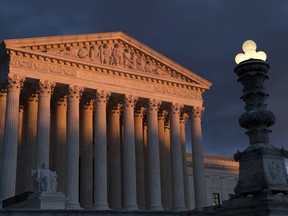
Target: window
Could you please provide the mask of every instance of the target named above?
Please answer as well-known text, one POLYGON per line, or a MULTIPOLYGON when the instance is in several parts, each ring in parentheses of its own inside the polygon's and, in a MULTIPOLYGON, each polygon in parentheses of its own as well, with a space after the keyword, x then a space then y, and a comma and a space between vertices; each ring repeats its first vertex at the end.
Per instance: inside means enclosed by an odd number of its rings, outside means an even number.
POLYGON ((213 193, 212 196, 212 204, 213 206, 217 206, 220 205, 220 197, 219 193, 213 193))

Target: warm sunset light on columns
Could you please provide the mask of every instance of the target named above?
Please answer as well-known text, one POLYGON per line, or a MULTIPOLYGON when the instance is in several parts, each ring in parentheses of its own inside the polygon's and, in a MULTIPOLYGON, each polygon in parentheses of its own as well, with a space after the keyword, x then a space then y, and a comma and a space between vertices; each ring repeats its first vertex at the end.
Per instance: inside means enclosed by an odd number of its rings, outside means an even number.
POLYGON ((108 201, 108 178, 107 155, 107 139, 106 110, 106 106, 109 99, 111 93, 104 90, 96 90, 96 99, 94 105, 94 164, 94 203, 93 208, 99 210, 109 210, 108 201))
POLYGON ((0 184, 0 202, 5 199, 11 197, 15 195, 16 183, 17 154, 18 138, 18 133, 19 111, 19 100, 20 90, 24 82, 24 78, 20 77, 17 75, 8 75, 7 97, 6 116, 4 131, 3 145, 1 169, 0 184))
POLYGON ((121 114, 122 104, 115 102, 111 102, 108 113, 109 117, 108 122, 108 126, 109 130, 107 131, 108 135, 109 155, 109 200, 110 208, 115 209, 122 209, 122 177, 121 172, 122 168, 121 155, 121 147, 120 124, 120 118, 121 114))
POLYGON ((147 107, 147 182, 148 187, 147 194, 148 192, 147 208, 151 210, 162 210, 161 187, 160 159, 159 141, 158 128, 158 121, 157 119, 159 106, 161 105, 161 101, 154 99, 149 99, 149 103, 147 107))
POLYGON ((183 167, 183 161, 181 141, 180 128, 180 112, 184 105, 176 103, 172 103, 171 107, 170 118, 170 125, 171 147, 171 160, 172 182, 172 189, 173 199, 172 210, 177 211, 181 211, 185 209, 186 209, 185 204, 184 182, 183 167))
POLYGON ((139 209, 145 209, 145 199, 146 195, 145 186, 145 153, 144 144, 143 123, 143 119, 145 114, 146 108, 142 107, 139 107, 135 112, 135 134, 136 154, 136 169, 137 189, 137 198, 139 209))
POLYGON ((79 127, 79 104, 80 98, 84 89, 76 85, 69 85, 69 93, 67 101, 67 134, 66 157, 66 188, 65 193, 67 198, 66 207, 68 209, 80 209, 79 198, 79 132, 80 134, 79 127))
POLYGON ((191 117, 191 127, 192 149, 193 171, 194 182, 195 202, 195 208, 196 210, 200 210, 207 205, 206 193, 206 189, 205 174, 203 157, 202 136, 201 121, 202 115, 204 111, 204 108, 200 107, 192 107, 191 112, 190 119, 191 117))
POLYGON ((81 207, 88 209, 92 208, 93 200, 92 202, 93 194, 93 138, 93 103, 92 99, 87 98, 83 98, 81 105, 81 110, 80 110, 82 118, 80 122, 80 139, 81 137, 80 146, 81 167, 80 172, 80 195, 81 207))
POLYGON ((122 171, 123 177, 122 176, 123 183, 122 181, 123 193, 123 201, 122 201, 124 209, 136 210, 138 209, 137 200, 136 172, 136 155, 135 142, 134 109, 135 105, 138 99, 139 98, 131 95, 125 95, 123 107, 123 115, 124 137, 124 141, 122 145, 122 157, 123 167, 122 171))
POLYGON ((40 90, 39 88, 38 104, 37 125, 36 147, 36 167, 41 167, 44 162, 48 168, 49 166, 49 156, 50 134, 50 103, 51 95, 53 91, 55 86, 55 82, 53 82, 46 80, 41 80, 40 79, 39 84, 40 90))

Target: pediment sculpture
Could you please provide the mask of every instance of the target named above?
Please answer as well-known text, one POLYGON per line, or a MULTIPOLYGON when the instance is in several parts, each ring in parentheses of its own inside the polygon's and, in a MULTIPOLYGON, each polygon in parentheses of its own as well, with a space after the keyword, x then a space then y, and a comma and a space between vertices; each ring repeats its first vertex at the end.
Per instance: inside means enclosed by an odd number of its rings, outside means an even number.
POLYGON ((93 63, 105 65, 144 72, 162 76, 171 77, 178 80, 194 82, 192 80, 182 75, 169 67, 149 56, 143 53, 137 49, 132 47, 120 40, 113 40, 113 42, 109 41, 98 41, 93 43, 87 44, 83 43, 82 45, 78 46, 74 46, 69 44, 64 47, 58 48, 53 47, 40 50, 44 52, 57 55, 81 60, 93 63))

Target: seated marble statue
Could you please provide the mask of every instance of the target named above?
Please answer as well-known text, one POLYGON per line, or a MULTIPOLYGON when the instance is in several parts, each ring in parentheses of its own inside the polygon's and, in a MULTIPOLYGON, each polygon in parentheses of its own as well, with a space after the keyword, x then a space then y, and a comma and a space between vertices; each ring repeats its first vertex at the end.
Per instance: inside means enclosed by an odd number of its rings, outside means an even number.
POLYGON ((43 192, 41 191, 50 192, 56 192, 57 190, 57 176, 55 171, 52 171, 48 169, 45 163, 43 163, 40 169, 38 166, 36 170, 32 170, 32 173, 34 185, 34 192, 43 192))

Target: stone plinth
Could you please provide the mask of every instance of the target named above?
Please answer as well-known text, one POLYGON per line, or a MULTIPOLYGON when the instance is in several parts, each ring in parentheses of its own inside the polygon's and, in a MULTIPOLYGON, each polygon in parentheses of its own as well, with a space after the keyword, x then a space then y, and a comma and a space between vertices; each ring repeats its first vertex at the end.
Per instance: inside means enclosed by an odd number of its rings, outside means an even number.
POLYGON ((262 216, 287 216, 288 208, 288 196, 282 195, 262 194, 264 195, 259 195, 251 197, 244 197, 230 200, 223 203, 222 208, 218 209, 217 215, 226 216, 253 216, 257 215, 262 216))
POLYGON ((29 196, 27 200, 7 207, 7 209, 55 209, 65 209, 65 204, 66 200, 65 195, 61 192, 37 192, 39 193, 34 193, 30 196, 29 196))

